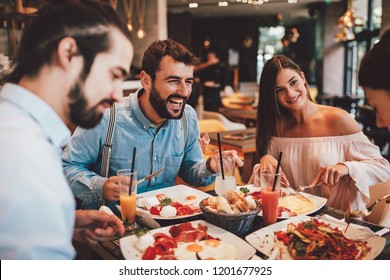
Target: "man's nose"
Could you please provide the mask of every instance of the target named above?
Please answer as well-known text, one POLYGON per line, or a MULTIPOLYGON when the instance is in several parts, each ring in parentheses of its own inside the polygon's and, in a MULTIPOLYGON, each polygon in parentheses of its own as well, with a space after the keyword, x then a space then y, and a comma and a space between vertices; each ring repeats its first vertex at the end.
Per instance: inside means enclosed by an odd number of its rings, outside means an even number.
POLYGON ((122 81, 115 81, 114 88, 114 89, 110 97, 117 102, 121 101, 123 97, 122 81))

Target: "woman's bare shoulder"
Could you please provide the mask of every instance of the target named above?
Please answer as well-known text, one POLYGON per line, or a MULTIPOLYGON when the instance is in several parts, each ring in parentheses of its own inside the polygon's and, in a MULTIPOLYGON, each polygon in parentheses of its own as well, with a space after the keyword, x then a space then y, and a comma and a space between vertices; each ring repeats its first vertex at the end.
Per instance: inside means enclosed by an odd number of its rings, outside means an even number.
POLYGON ((361 128, 357 121, 346 111, 342 109, 336 107, 328 106, 321 106, 321 107, 324 118, 326 122, 332 129, 335 135, 348 135, 360 132, 361 128))

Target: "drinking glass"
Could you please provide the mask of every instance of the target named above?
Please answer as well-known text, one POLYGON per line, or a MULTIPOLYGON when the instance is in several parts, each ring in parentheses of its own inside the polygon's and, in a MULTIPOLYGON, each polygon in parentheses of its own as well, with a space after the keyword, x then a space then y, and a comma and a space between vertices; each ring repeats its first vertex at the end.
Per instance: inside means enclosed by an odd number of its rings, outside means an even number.
POLYGON ((119 191, 120 197, 120 203, 122 219, 124 225, 127 232, 133 231, 136 227, 135 219, 136 217, 136 204, 137 182, 137 172, 131 172, 131 169, 125 169, 117 171, 119 191))
POLYGON ((235 161, 233 157, 229 156, 223 156, 223 162, 224 180, 222 176, 222 175, 220 158, 218 154, 214 159, 216 163, 217 168, 216 170, 215 191, 219 196, 223 196, 230 190, 236 190, 235 168, 235 161))
POLYGON ((280 185, 281 177, 280 173, 275 177, 275 171, 271 170, 264 170, 260 172, 260 186, 261 190, 262 210, 263 219, 264 225, 269 225, 274 223, 277 221, 278 209, 278 202, 280 194, 280 185), (276 177, 276 182, 274 190, 273 188, 275 179, 276 177))

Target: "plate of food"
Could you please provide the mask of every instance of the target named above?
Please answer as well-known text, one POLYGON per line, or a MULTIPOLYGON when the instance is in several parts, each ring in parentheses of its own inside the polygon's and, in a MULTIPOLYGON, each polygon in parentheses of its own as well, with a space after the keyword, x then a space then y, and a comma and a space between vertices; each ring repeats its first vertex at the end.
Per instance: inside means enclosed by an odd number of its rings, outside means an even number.
POLYGON ((155 220, 161 219, 165 220, 185 218, 202 214, 198 203, 205 198, 212 197, 209 194, 184 185, 176 185, 176 186, 165 188, 143 193, 137 195, 137 210, 146 212, 152 215, 155 220))
MULTIPOLYGON (((293 194, 291 189, 281 187, 281 197, 279 198, 278 213, 278 219, 287 219, 294 216, 301 215, 309 215, 317 211, 323 207, 326 203, 327 199, 325 198, 302 192, 298 194, 293 194)), ((246 193, 246 195, 250 195, 261 203, 261 195, 260 188, 253 187, 253 185, 245 185, 247 186, 238 187, 238 190, 246 193)), ((262 211, 260 211, 258 215, 262 216, 262 211)))
POLYGON ((152 230, 142 235, 131 235, 120 239, 120 248, 125 260, 209 260, 213 259, 218 260, 245 260, 249 259, 255 254, 256 250, 245 241, 230 232, 201 220, 194 221, 152 230))
POLYGON ((263 228, 245 237, 246 240, 259 251, 267 256, 273 255, 277 259, 289 260, 292 259, 310 259, 314 260, 319 259, 346 259, 355 260, 360 259, 367 260, 376 258, 381 252, 385 245, 386 239, 375 235, 368 228, 361 226, 347 227, 347 224, 337 223, 324 219, 305 216, 297 216, 274 224, 263 228))

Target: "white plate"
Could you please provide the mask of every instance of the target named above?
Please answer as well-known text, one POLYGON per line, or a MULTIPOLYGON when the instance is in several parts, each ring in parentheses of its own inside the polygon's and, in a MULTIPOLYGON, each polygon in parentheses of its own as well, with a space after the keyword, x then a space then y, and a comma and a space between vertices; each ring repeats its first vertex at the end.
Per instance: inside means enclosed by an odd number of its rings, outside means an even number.
MULTIPOLYGON (((199 223, 205 225, 208 229, 207 233, 214 238, 218 238, 223 241, 232 245, 237 249, 238 254, 237 259, 242 260, 248 260, 255 254, 256 250, 246 242, 242 239, 231 233, 219 227, 213 225, 202 220, 191 221, 192 226, 196 228, 199 223)), ((126 260, 140 260, 142 256, 142 252, 135 248, 135 242, 137 241, 137 237, 134 235, 120 238, 120 248, 123 255, 126 260)), ((170 226, 156 229, 150 231, 151 234, 158 233, 164 233, 170 236, 169 232, 170 226)))
MULTIPOLYGON (((302 192, 300 192, 304 197, 308 198, 314 203, 314 207, 310 210, 297 215, 300 216, 305 215, 309 215, 319 210, 326 204, 327 200, 326 198, 321 197, 314 195, 302 192)), ((237 187, 237 191, 239 188, 246 187, 249 189, 250 193, 257 191, 260 191, 260 188, 257 188, 252 185, 247 185, 245 186, 237 187)), ((280 219, 286 219, 290 218, 287 213, 283 211, 281 216, 277 218, 280 219)), ((281 187, 281 191, 286 193, 287 195, 293 192, 292 191, 291 189, 281 187)), ((262 217, 262 211, 260 211, 258 215, 262 217)))
MULTIPOLYGON (((194 195, 198 198, 190 204, 198 206, 201 200, 205 198, 212 197, 209 194, 195 189, 184 185, 176 185, 176 186, 160 189, 148 192, 143 193, 136 195, 139 197, 143 197, 145 198, 154 196, 158 194, 164 194, 172 199, 172 201, 176 201, 182 204, 184 204, 185 197, 190 195, 194 195)), ((203 212, 200 211, 199 212, 189 215, 178 216, 172 217, 163 217, 159 215, 151 215, 153 219, 159 220, 157 219, 164 220, 169 220, 180 219, 194 216, 199 215, 203 212)), ((141 208, 137 207, 137 210, 145 212, 150 213, 148 210, 141 208)))
MULTIPOLYGON (((263 228, 245 237, 248 243, 249 243, 259 251, 269 257, 275 245, 274 236, 274 232, 281 231, 286 231, 287 226, 289 223, 293 223, 297 224, 304 220, 312 219, 311 217, 305 216, 298 216, 279 222, 263 228)), ((353 240, 361 239, 367 241, 367 245, 371 247, 371 251, 362 259, 374 259, 381 253, 385 245, 386 240, 385 238, 374 235, 368 228, 361 226, 352 227, 350 226, 345 234, 345 236, 353 240)), ((280 258, 281 259, 291 260, 292 258, 288 251, 286 246, 282 242, 278 241, 276 245, 282 248, 282 252, 280 258)), ((333 223, 329 221, 318 218, 319 221, 322 221, 330 225, 334 228, 338 228, 342 232, 346 226, 339 223, 333 223)))

